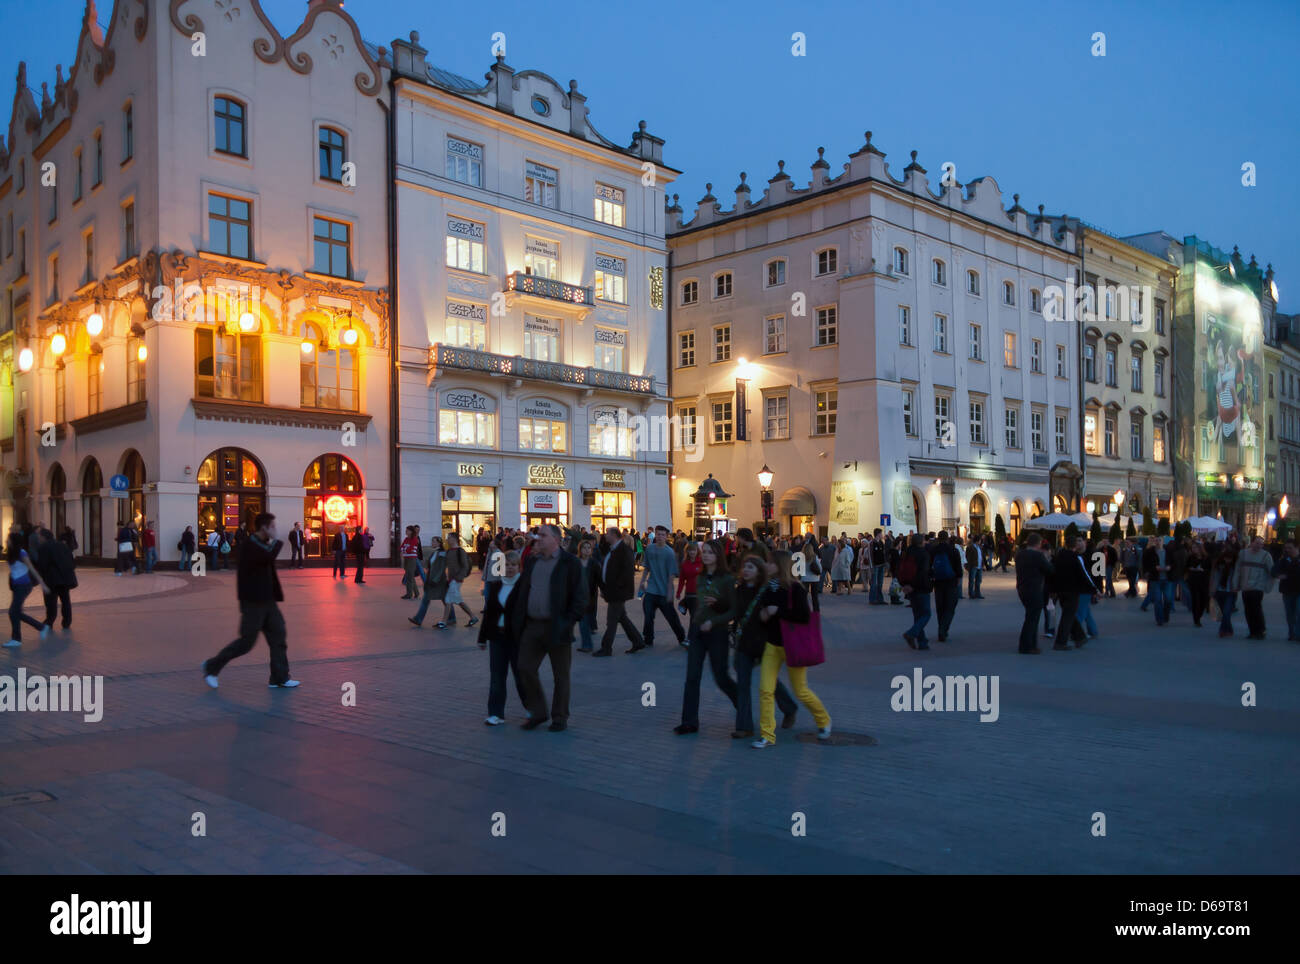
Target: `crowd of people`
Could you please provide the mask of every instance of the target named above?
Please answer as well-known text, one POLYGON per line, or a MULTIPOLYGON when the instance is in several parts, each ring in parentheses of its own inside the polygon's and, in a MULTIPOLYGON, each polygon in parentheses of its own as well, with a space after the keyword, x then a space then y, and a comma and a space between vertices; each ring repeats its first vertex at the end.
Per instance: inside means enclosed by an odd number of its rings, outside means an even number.
POLYGON ((42 640, 49 637, 60 608, 62 612, 61 628, 70 629, 72 614, 70 592, 78 586, 75 560, 76 538, 68 528, 56 538, 48 528, 13 523, 7 535, 5 550, 11 599, 8 611, 11 625, 11 638, 3 644, 5 648, 16 649, 22 646, 22 626, 26 624, 37 630, 42 640), (45 618, 42 622, 23 612, 26 599, 36 587, 42 589, 45 605, 45 618))

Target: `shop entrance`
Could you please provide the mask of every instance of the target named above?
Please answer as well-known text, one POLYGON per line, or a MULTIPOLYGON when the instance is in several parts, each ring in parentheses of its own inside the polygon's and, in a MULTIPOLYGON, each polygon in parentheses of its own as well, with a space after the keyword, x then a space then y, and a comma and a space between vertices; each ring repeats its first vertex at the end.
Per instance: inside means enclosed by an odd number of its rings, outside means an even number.
POLYGON ((489 533, 495 533, 497 512, 496 503, 496 488, 491 486, 449 485, 443 488, 444 495, 455 494, 460 498, 453 500, 445 498, 441 501, 442 535, 454 530, 459 536, 463 547, 473 553, 479 528, 486 528, 489 533))
POLYGON ((305 533, 304 558, 332 558, 331 544, 335 534, 342 528, 348 537, 359 525, 364 526, 363 513, 363 486, 360 474, 352 461, 339 454, 325 454, 314 460, 304 474, 304 529, 305 533))
POLYGON ((550 524, 567 527, 570 519, 569 492, 563 491, 526 489, 520 492, 520 514, 523 527, 529 529, 536 525, 550 524))
POLYGON ((808 535, 813 533, 815 529, 815 516, 811 515, 791 515, 790 530, 792 535, 808 535))
POLYGON ((633 528, 633 511, 634 501, 633 494, 625 491, 596 491, 589 493, 593 498, 591 513, 591 522, 601 533, 612 527, 617 527, 621 532, 633 528))
POLYGON ((265 475, 259 462, 248 452, 235 448, 225 448, 211 453, 200 465, 197 476, 199 487, 196 539, 199 545, 204 545, 209 532, 221 527, 229 539, 235 530, 246 523, 247 531, 252 531, 254 518, 264 510, 266 493, 265 486, 265 475))

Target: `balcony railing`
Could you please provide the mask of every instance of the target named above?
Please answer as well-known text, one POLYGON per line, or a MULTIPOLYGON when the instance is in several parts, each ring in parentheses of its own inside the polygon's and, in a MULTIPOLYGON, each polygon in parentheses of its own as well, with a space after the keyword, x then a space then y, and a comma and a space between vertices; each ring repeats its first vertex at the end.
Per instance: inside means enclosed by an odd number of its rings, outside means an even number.
POLYGON ((590 388, 645 395, 654 395, 653 378, 645 376, 529 359, 446 345, 435 345, 430 348, 429 365, 431 378, 440 369, 451 369, 530 379, 590 388))
POLYGON ((581 306, 594 306, 594 289, 589 286, 580 286, 521 272, 513 272, 506 277, 506 291, 539 297, 581 306))

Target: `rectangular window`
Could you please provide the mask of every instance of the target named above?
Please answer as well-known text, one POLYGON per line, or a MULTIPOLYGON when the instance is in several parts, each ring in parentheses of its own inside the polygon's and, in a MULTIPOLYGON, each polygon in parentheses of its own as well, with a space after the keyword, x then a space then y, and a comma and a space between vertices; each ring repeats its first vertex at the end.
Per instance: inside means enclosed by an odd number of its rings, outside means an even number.
POLYGON ((94 136, 93 182, 91 187, 97 187, 102 183, 103 177, 103 147, 102 132, 97 131, 94 136))
POLYGON ((486 350, 487 340, 487 305, 451 301, 447 303, 445 329, 445 343, 456 347, 480 350, 486 350))
POLYGON ((300 368, 301 406, 351 411, 359 411, 359 370, 356 359, 356 352, 350 348, 341 347, 334 349, 324 348, 302 357, 300 368))
POLYGON ((1105 425, 1105 455, 1109 457, 1117 457, 1117 426, 1116 419, 1107 416, 1104 421, 1105 425))
POLYGON ((1057 454, 1064 454, 1068 451, 1067 440, 1067 417, 1061 414, 1057 414, 1054 420, 1055 450, 1057 454))
POLYGON ((1091 412, 1084 416, 1084 443, 1086 454, 1097 455, 1101 454, 1098 430, 1098 417, 1095 413, 1091 412))
POLYGON ((1013 332, 1004 332, 1004 367, 1016 368, 1018 363, 1016 340, 1016 334, 1013 332))
POLYGON ((524 322, 524 357, 542 362, 561 362, 560 349, 562 338, 562 322, 558 319, 545 318, 526 314, 524 322))
POLYGON ((1155 329, 1158 334, 1163 334, 1165 330, 1165 304, 1163 300, 1156 299, 1155 304, 1155 329))
POLYGON ((1096 383, 1097 379, 1096 374, 1096 346, 1092 342, 1084 345, 1084 376, 1085 380, 1092 383, 1096 383))
POLYGON ((253 250, 251 242, 251 202, 213 193, 208 195, 209 252, 253 261, 253 250))
POLYGON ((624 259, 606 255, 598 254, 595 257, 595 297, 601 300, 621 304, 627 304, 626 275, 626 263, 624 259))
POLYGON ((969 357, 973 360, 982 360, 982 339, 981 326, 972 322, 969 326, 969 357))
POLYGON ((785 394, 779 395, 769 395, 764 398, 765 413, 765 439, 784 439, 789 438, 789 397, 785 394))
POLYGON ((729 272, 724 272, 715 276, 713 298, 716 299, 730 297, 733 292, 733 275, 729 272))
POLYGON ((1038 339, 1031 339, 1031 372, 1037 374, 1042 374, 1042 342, 1038 339))
POLYGON ((1056 345, 1056 377, 1066 378, 1066 351, 1064 345, 1056 345))
POLYGON ((833 305, 816 309, 816 346, 822 346, 836 344, 838 332, 837 319, 837 306, 833 305))
POLYGON ((245 109, 243 104, 231 98, 219 96, 214 99, 214 145, 216 151, 242 157, 246 156, 245 119, 245 109))
POLYGON ((123 109, 123 163, 130 160, 134 155, 133 105, 129 102, 123 109))
POLYGON ((350 239, 350 224, 319 217, 314 217, 314 268, 314 272, 345 278, 351 278, 350 239))
POLYGON ((27 258, 26 237, 25 230, 18 230, 18 236, 17 248, 19 261, 18 272, 18 276, 23 278, 27 273, 27 258))
POLYGON ((814 392, 815 408, 814 435, 834 435, 836 431, 837 399, 838 394, 837 390, 824 390, 814 392))
POLYGON ((732 442, 733 426, 733 402, 728 399, 713 401, 711 405, 712 440, 714 444, 732 442))
POLYGON ((201 327, 195 329, 196 347, 196 395, 256 402, 262 402, 262 371, 261 338, 255 334, 230 334, 221 329, 201 327))
POLYGON ((1043 444, 1044 440, 1043 430, 1044 428, 1044 415, 1042 411, 1031 411, 1031 446, 1034 452, 1039 452, 1046 451, 1043 444))
POLYGON ((1161 423, 1155 423, 1153 427, 1153 460, 1158 463, 1165 463, 1165 426, 1161 423))
POLYGON ((87 366, 87 414, 96 414, 101 411, 102 403, 102 377, 104 369, 103 354, 92 354, 88 357, 87 366))
POLYGON ((986 441, 984 421, 984 402, 979 400, 971 400, 969 404, 970 428, 970 440, 972 444, 983 445, 986 441))
POLYGON ((626 332, 608 328, 596 327, 593 334, 594 342, 593 367, 601 370, 617 372, 626 371, 625 360, 626 332))
POLYGON ((146 400, 146 367, 147 361, 140 358, 140 351, 144 344, 143 338, 135 336, 128 338, 127 347, 127 403, 130 404, 146 400))
POLYGON ((49 196, 48 220, 51 224, 56 221, 58 216, 58 194, 57 181, 48 186, 49 196))
POLYGON ((1142 392, 1142 357, 1138 354, 1134 354, 1131 358, 1131 390, 1137 392, 1142 392))
POLYGON ((769 262, 766 266, 767 270, 766 277, 766 286, 771 287, 783 285, 786 279, 786 261, 782 259, 769 262))
POLYGON ((73 199, 74 203, 81 200, 83 192, 83 156, 81 150, 77 149, 74 153, 75 167, 75 177, 73 193, 73 199))
POLYGON ((695 365, 695 331, 683 332, 679 334, 679 367, 691 367, 695 365))
POLYGON ((626 419, 620 420, 619 410, 612 408, 598 408, 590 410, 589 435, 589 455, 627 458, 633 455, 633 431, 627 424, 626 419))
POLYGON ((687 281, 682 284, 681 291, 681 304, 685 306, 697 304, 699 296, 699 287, 697 281, 687 281))
POLYGON ((1003 301, 1004 305, 1011 306, 1015 305, 1015 286, 1013 282, 1005 281, 1003 287, 1003 301))
POLYGON ((909 274, 909 258, 908 253, 905 249, 899 248, 895 248, 894 253, 894 267, 896 272, 905 276, 909 274))
POLYGON ((625 226, 625 193, 622 189, 596 182, 594 196, 594 217, 596 221, 613 226, 620 227, 625 226))
POLYGON ((765 319, 765 354, 772 354, 786 351, 786 318, 784 314, 770 316, 765 319))
POLYGON ((83 285, 88 283, 95 278, 94 267, 94 238, 93 229, 86 232, 83 238, 84 262, 84 266, 81 283, 83 285))
POLYGON ((676 410, 680 425, 680 447, 693 448, 697 445, 697 425, 696 418, 697 410, 695 406, 680 406, 676 410))
POLYGON ((553 280, 559 280, 559 243, 547 239, 526 235, 525 240, 524 269, 525 274, 534 275, 553 280))
POLYGON ((968 280, 968 293, 979 296, 980 292, 980 281, 978 273, 972 270, 967 272, 968 280))
POLYGON ((50 284, 49 299, 49 304, 59 301, 60 287, 59 256, 57 254, 50 256, 49 263, 50 284))
POLYGON ((899 306, 899 336, 900 344, 909 346, 913 345, 910 312, 910 307, 906 306, 899 306))
POLYGON ((940 260, 934 260, 932 277, 933 283, 942 286, 946 286, 946 266, 944 262, 940 260))
POLYGON ((935 436, 941 447, 949 447, 955 444, 955 431, 950 416, 950 397, 943 395, 935 395, 935 436))
POLYGON ((1019 413, 1018 409, 1008 408, 1005 412, 1005 443, 1007 448, 1012 449, 1018 449, 1020 446, 1018 430, 1018 419, 1019 413))
POLYGON ((558 170, 532 161, 525 161, 525 174, 524 197, 526 202, 553 209, 558 209, 558 170))
POLYGON ((495 447, 495 413, 475 412, 444 409, 439 412, 439 444, 488 448, 495 447))
POLYGON ((837 249, 833 248, 827 248, 816 253, 816 275, 822 276, 834 273, 837 269, 837 249))
POLYGON ((446 221, 446 266, 477 273, 485 273, 485 225, 473 221, 449 216, 446 221))
MULTIPOLYGON (((55 424, 63 424, 66 420, 66 366, 61 361, 56 364, 54 379, 55 387, 55 424)), ((95 361, 94 355, 89 361, 95 361)))
POLYGON ((1274 374, 1268 373, 1267 379, 1268 399, 1274 399, 1274 374))
POLYGON ((475 187, 483 187, 483 147, 479 145, 448 135, 446 145, 445 177, 475 187))
POLYGON ((341 184, 343 179, 343 166, 346 161, 346 135, 335 129, 322 126, 319 131, 318 140, 318 174, 321 179, 341 184))
POLYGON ((552 453, 563 453, 567 451, 566 439, 567 433, 567 423, 563 421, 548 420, 536 418, 521 418, 518 423, 519 439, 519 449, 552 453))
POLYGON ((947 317, 937 313, 934 317, 934 352, 947 353, 948 349, 947 338, 947 317))
POLYGON ((1117 387, 1117 376, 1116 353, 1113 349, 1108 349, 1105 353, 1105 365, 1106 385, 1110 387, 1117 387))
POLYGON ((1131 423, 1130 450, 1130 456, 1132 460, 1141 460, 1143 457, 1143 427, 1141 419, 1134 419, 1131 423))
POLYGON ((902 396, 903 422, 905 436, 910 437, 915 437, 914 404, 914 397, 915 393, 913 389, 902 389, 902 396))
POLYGON ((123 240, 123 261, 135 256, 137 252, 137 243, 134 202, 129 202, 122 207, 123 240))
POLYGON ((727 324, 713 328, 713 362, 729 361, 731 354, 731 326, 727 324))

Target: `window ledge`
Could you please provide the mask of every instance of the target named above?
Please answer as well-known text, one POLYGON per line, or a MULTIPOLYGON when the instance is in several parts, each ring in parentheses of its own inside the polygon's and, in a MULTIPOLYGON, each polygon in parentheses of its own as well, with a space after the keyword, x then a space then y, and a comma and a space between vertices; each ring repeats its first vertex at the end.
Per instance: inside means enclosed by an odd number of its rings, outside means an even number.
POLYGON ((147 399, 141 401, 88 415, 78 419, 72 419, 69 423, 78 437, 111 428, 143 420, 147 417, 147 399))
POLYGON ((338 283, 350 287, 354 287, 359 289, 364 287, 364 282, 353 278, 312 271, 305 271, 304 276, 323 283, 338 283))
POLYGON ((204 249, 200 249, 198 253, 201 257, 212 260, 233 265, 240 265, 261 268, 268 268, 267 262, 227 255, 204 249))
POLYGON ((329 409, 289 408, 249 402, 210 398, 192 398, 191 403, 197 418, 251 424, 264 424, 338 431, 347 423, 353 423, 357 430, 364 432, 368 427, 372 419, 371 415, 358 412, 347 412, 329 409))

